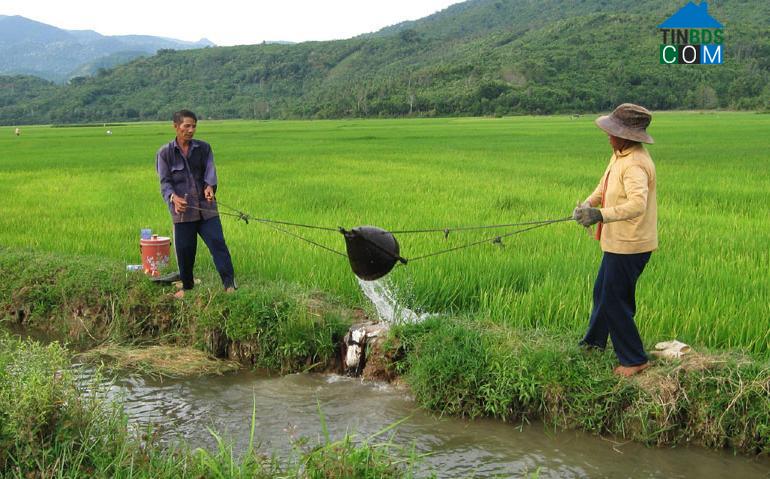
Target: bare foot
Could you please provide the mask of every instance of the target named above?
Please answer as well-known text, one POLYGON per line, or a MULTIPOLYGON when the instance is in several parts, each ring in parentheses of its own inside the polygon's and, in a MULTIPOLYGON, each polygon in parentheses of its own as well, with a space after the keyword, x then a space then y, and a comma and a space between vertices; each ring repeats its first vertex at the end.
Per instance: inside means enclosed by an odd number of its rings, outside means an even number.
POLYGON ((235 292, 235 288, 231 286, 231 287, 224 288, 226 293, 231 293, 235 292))
POLYGON ((641 372, 649 367, 649 362, 633 366, 618 366, 613 370, 614 374, 625 377, 630 377, 641 372))
POLYGON ((183 289, 179 289, 181 290, 176 291, 173 296, 178 299, 182 299, 185 295, 185 290, 183 289))
MULTIPOLYGON (((180 281, 176 281, 172 282, 172 285, 178 289, 183 289, 184 287, 183 283, 180 279, 180 281)), ((193 280, 195 285, 199 285, 201 284, 201 280, 197 278, 193 280)))

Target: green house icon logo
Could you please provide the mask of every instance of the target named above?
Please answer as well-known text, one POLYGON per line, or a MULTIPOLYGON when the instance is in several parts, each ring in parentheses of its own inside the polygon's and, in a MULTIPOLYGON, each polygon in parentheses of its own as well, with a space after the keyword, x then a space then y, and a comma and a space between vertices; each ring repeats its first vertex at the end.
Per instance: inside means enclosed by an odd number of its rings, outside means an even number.
POLYGON ((724 32, 723 25, 708 13, 708 5, 705 1, 697 5, 693 2, 689 2, 673 15, 658 26, 660 32, 662 36, 662 42, 659 48, 659 59, 661 64, 684 64, 688 65, 703 64, 722 64, 724 60, 724 32))

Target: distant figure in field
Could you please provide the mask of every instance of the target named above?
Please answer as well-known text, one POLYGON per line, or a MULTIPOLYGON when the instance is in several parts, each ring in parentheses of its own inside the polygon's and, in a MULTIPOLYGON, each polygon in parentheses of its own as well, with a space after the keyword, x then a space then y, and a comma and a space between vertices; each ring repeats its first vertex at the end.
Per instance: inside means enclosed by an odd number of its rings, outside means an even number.
POLYGON ((197 249, 197 235, 201 236, 211 254, 226 291, 231 292, 236 289, 233 266, 230 253, 225 241, 215 199, 217 184, 217 178, 212 149, 208 143, 193 139, 197 126, 197 116, 190 110, 181 110, 173 114, 173 125, 176 131, 176 138, 158 150, 156 158, 156 167, 160 182, 161 196, 167 204, 174 223, 174 242, 182 287, 175 295, 179 298, 183 298, 185 291, 194 288, 193 270, 197 249))
POLYGON ((650 365, 634 319, 636 310, 635 293, 637 281, 658 244, 657 231, 656 170, 650 155, 642 144, 655 142, 646 130, 651 121, 651 112, 640 106, 626 103, 619 106, 609 115, 599 117, 594 123, 608 134, 613 151, 609 164, 593 193, 573 210, 573 217, 580 224, 587 227, 597 223, 596 239, 600 241, 603 257, 593 289, 593 306, 588 329, 580 344, 587 348, 605 349, 609 334, 620 365, 614 369, 615 374, 628 377, 641 372, 650 365))
POLYGON ((16 136, 20 136, 21 132, 20 128, 16 127, 18 128, 15 128, 15 134, 16 136))
POLYGON ((111 135, 112 135, 112 131, 111 130, 107 130, 106 133, 108 136, 111 135))

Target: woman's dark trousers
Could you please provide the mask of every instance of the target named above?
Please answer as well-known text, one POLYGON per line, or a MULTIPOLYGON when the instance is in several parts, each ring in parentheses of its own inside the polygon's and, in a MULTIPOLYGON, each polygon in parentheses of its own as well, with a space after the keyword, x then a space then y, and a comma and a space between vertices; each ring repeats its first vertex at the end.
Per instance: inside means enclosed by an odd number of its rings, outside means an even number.
POLYGON ((617 254, 605 252, 601 264, 594 286, 593 297, 593 308, 588 329, 581 343, 586 346, 604 349, 610 336, 614 350, 621 365, 628 366, 643 364, 648 361, 634 318, 636 312, 635 291, 637 281, 651 256, 650 252, 634 254, 617 254))

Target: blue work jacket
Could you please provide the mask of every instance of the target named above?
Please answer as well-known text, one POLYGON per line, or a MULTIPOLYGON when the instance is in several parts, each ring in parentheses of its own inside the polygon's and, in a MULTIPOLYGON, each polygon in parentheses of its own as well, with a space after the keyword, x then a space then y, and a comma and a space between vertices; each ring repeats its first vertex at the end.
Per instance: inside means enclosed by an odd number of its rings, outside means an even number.
POLYGON ((176 139, 159 148, 156 157, 156 167, 160 182, 160 193, 167 204, 174 223, 189 222, 212 218, 218 216, 216 201, 208 202, 204 196, 204 188, 211 185, 216 193, 217 183, 217 178, 212 149, 210 145, 203 141, 192 139, 189 147, 187 156, 183 155, 176 139), (176 213, 170 198, 172 194, 181 197, 187 197, 188 209, 182 214, 176 213))

